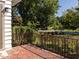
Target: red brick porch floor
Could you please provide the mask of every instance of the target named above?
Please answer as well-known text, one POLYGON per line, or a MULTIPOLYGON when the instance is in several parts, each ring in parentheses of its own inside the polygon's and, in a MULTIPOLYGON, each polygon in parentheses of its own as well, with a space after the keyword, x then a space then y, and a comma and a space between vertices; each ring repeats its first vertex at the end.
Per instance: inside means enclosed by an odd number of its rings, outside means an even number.
POLYGON ((12 50, 7 51, 8 55, 9 56, 1 58, 2 59, 67 59, 59 55, 48 51, 34 46, 30 45, 21 45, 23 46, 18 46, 11 49, 12 50))

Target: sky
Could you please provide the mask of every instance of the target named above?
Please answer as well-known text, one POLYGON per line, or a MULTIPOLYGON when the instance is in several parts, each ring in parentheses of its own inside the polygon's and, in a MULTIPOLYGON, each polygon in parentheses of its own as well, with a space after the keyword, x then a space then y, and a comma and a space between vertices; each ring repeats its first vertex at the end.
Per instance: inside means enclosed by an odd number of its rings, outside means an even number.
POLYGON ((78 4, 78 0, 59 0, 59 5, 60 7, 58 11, 57 16, 61 16, 65 10, 66 11, 67 9, 71 9, 73 6, 73 8, 77 6, 78 4))

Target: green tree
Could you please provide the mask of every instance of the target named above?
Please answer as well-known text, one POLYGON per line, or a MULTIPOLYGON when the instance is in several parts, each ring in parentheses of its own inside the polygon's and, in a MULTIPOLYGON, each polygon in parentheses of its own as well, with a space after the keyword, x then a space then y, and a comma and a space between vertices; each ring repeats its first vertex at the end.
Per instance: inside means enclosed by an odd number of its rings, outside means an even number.
POLYGON ((19 14, 16 6, 13 6, 12 9, 12 24, 13 26, 17 26, 22 25, 22 18, 19 14))
POLYGON ((23 24, 24 26, 28 26, 39 29, 48 29, 46 28, 50 25, 50 20, 52 21, 53 19, 54 21, 55 16, 56 11, 57 13, 58 5, 58 0, 22 0, 17 6, 17 8, 23 20, 23 24), (52 20, 50 18, 50 16, 54 17, 52 20))
POLYGON ((68 10, 64 13, 66 14, 62 14, 64 15, 59 19, 61 19, 60 22, 62 23, 63 27, 63 28, 68 29, 73 29, 74 30, 79 27, 79 12, 77 10, 73 10, 71 9, 69 10, 68 10))
POLYGON ((49 24, 48 29, 62 29, 62 25, 59 21, 58 17, 52 17, 51 15, 50 20, 50 26, 49 24))

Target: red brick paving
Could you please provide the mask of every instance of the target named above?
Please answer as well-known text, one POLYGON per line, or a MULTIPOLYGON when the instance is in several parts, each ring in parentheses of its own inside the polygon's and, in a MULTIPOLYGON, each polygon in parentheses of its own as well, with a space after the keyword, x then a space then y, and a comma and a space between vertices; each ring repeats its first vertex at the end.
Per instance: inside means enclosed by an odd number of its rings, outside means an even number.
POLYGON ((23 45, 25 46, 21 46, 24 48, 40 56, 46 59, 66 59, 64 57, 54 53, 48 51, 43 49, 41 49, 37 47, 33 46, 31 48, 31 45, 23 45))
POLYGON ((19 46, 14 48, 10 51, 8 51, 8 54, 10 54, 6 57, 1 59, 43 59, 43 58, 35 54, 34 54, 31 52, 27 50, 26 50, 23 48, 19 46))
POLYGON ((1 59, 65 59, 63 57, 54 53, 52 53, 43 49, 40 49, 40 48, 29 45, 22 45, 24 46, 19 46, 14 48, 9 51, 6 52, 8 52, 8 56, 1 59))

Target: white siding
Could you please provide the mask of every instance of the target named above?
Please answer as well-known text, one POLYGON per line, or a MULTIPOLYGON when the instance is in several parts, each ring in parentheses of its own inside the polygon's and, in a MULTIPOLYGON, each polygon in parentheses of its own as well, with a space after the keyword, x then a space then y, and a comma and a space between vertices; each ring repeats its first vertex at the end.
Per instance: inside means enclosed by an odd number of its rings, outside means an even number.
POLYGON ((6 44, 5 46, 6 50, 7 48, 11 48, 12 47, 11 44, 6 44))
POLYGON ((6 5, 9 4, 11 5, 11 1, 6 0, 5 3, 6 5))
POLYGON ((10 27, 11 29, 11 25, 5 25, 5 27, 10 27))
POLYGON ((9 40, 5 40, 6 45, 7 44, 10 44, 12 42, 9 40))
POLYGON ((5 25, 6 23, 11 24, 11 21, 8 21, 6 18, 5 25))
MULTIPOLYGON (((6 16, 11 16, 11 13, 5 13, 6 16)), ((11 12, 11 11, 10 10, 10 12, 11 12)))
MULTIPOLYGON (((11 35, 11 32, 7 32, 9 33, 5 33, 5 35, 11 35)), ((5 37, 5 39, 6 39, 6 38, 5 37)))
POLYGON ((10 29, 6 29, 5 32, 9 31, 13 31, 10 29))
POLYGON ((11 0, 6 0, 5 3, 5 7, 8 7, 9 8, 7 13, 6 11, 5 14, 4 20, 5 18, 4 25, 5 23, 4 28, 5 28, 4 33, 4 42, 5 40, 4 45, 5 50, 7 48, 11 48, 12 47, 11 42, 12 44, 11 39, 12 41, 12 35, 11 30, 12 32, 11 27, 11 18, 12 20, 11 15, 11 0))
MULTIPOLYGON (((11 20, 11 17, 8 17, 5 13, 5 19, 7 22, 7 19, 11 20)), ((10 16, 10 15, 9 14, 9 16, 10 16)))
POLYGON ((11 8, 11 5, 7 4, 6 3, 5 7, 11 8))
POLYGON ((5 42, 6 41, 9 40, 8 42, 7 42, 8 44, 11 38, 11 36, 6 36, 5 38, 5 42))

